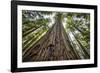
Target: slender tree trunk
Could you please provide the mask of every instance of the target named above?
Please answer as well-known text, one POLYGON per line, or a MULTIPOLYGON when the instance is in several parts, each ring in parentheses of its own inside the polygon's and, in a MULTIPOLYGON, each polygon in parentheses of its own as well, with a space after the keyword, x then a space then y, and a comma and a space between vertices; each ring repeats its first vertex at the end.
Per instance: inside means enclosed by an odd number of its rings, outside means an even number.
POLYGON ((41 26, 34 28, 34 27, 29 29, 25 32, 23 32, 22 36, 23 34, 23 38, 27 35, 31 33, 40 28, 41 28, 42 24, 41 26))
POLYGON ((72 33, 80 46, 81 46, 83 53, 84 51, 85 58, 88 58, 86 59, 90 58, 90 56, 88 52, 87 52, 85 48, 77 38, 72 30, 72 33))
POLYGON ((77 58, 81 59, 81 58, 78 51, 77 52, 76 46, 74 46, 73 42, 68 34, 69 40, 69 42, 73 49, 73 50, 77 56, 77 58))

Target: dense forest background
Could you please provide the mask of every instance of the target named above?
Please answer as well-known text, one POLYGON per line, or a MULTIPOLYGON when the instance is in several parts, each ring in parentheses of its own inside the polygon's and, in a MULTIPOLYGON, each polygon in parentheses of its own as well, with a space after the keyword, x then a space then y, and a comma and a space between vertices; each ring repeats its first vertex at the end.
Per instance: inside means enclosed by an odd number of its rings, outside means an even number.
POLYGON ((89 59, 90 57, 90 14, 88 13, 81 13, 63 12, 55 12, 41 11, 23 10, 22 11, 22 46, 23 62, 34 61, 44 61, 61 60, 68 60, 85 59, 89 59))

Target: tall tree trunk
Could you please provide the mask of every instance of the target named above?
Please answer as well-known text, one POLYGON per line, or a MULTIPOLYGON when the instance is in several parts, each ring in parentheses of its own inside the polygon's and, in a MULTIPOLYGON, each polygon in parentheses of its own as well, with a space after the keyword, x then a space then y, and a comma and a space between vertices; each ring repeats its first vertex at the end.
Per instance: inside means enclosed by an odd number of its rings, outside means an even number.
POLYGON ((42 38, 34 44, 31 48, 27 49, 25 49, 26 51, 23 55, 23 62, 32 61, 46 61, 61 60, 71 60, 80 59, 80 58, 73 49, 71 45, 68 37, 66 33, 62 24, 61 19, 56 19, 55 23, 42 38))
POLYGON ((86 49, 77 38, 72 30, 72 33, 80 46, 81 47, 83 52, 84 52, 84 57, 88 59, 90 58, 90 56, 86 49))
POLYGON ((68 36, 70 45, 72 46, 73 50, 79 59, 81 59, 81 58, 78 51, 77 50, 75 45, 74 47, 74 44, 72 40, 68 34, 68 36))

